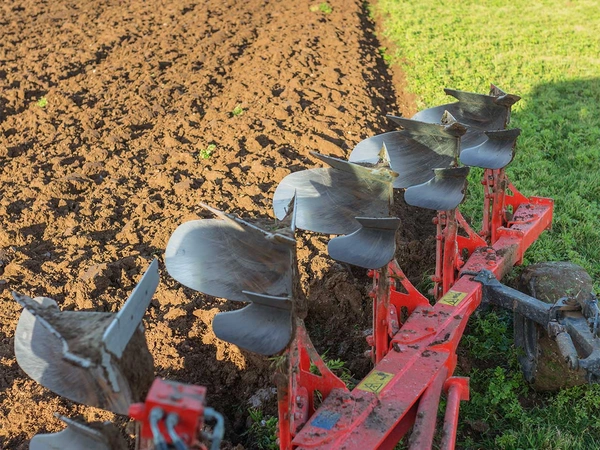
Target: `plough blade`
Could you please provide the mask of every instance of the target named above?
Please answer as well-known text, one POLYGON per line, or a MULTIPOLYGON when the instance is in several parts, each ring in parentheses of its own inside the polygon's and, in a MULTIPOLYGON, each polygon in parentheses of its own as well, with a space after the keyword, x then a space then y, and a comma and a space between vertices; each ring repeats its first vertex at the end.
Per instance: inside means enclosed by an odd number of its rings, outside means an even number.
POLYGON ((119 432, 117 428, 109 422, 103 423, 97 423, 93 425, 84 424, 62 416, 57 415, 58 418, 67 424, 67 428, 59 432, 50 434, 38 434, 31 439, 29 449, 32 450, 126 450, 127 446, 126 442, 119 432))
POLYGON ((126 415, 130 404, 142 399, 153 380, 153 360, 148 350, 143 330, 140 325, 141 318, 149 303, 158 283, 158 262, 154 261, 119 314, 94 312, 60 311, 55 301, 44 297, 32 298, 13 292, 13 296, 24 308, 18 323, 15 338, 15 354, 19 365, 32 379, 59 395, 74 401, 126 415))
POLYGON ((213 329, 217 337, 247 350, 264 355, 271 355, 281 352, 288 344, 292 337, 292 298, 268 296, 244 291, 245 296, 253 303, 239 310, 220 313, 216 315, 213 321, 213 329))
POLYGON ((169 240, 165 253, 166 268, 170 275, 184 285, 205 294, 236 301, 247 302, 248 300, 242 291, 259 292, 269 295, 286 297, 291 295, 292 272, 291 268, 295 243, 294 238, 283 232, 269 232, 248 223, 233 216, 226 215, 220 211, 209 208, 220 219, 205 219, 186 222, 178 227, 169 240))
POLYGON ((387 218, 367 218, 357 217, 356 220, 361 224, 361 228, 357 231, 349 235, 336 237, 328 242, 328 252, 330 257, 338 261, 369 269, 378 269, 386 265, 394 256, 396 247, 395 242, 395 234, 400 225, 400 219, 391 217, 387 218))
POLYGON ((511 130, 489 131, 484 132, 487 139, 480 145, 463 149, 460 155, 460 161, 465 165, 490 169, 500 169, 508 165, 514 157, 514 150, 517 139, 521 131, 520 129, 509 129, 511 130))
POLYGON ((467 176, 469 172, 469 167, 455 167, 457 168, 439 169, 434 169, 435 177, 426 183, 408 188, 405 193, 405 200, 409 205, 441 211, 445 211, 455 209, 463 200, 465 196, 467 181, 467 176))
POLYGON ((155 259, 119 312, 115 316, 110 324, 105 331, 103 337, 103 341, 105 346, 108 351, 118 358, 122 356, 124 350, 137 328, 138 328, 155 291, 159 283, 158 261, 155 259))
MULTIPOLYGON (((480 94, 450 89, 444 89, 445 93, 459 100, 457 102, 446 104, 423 110, 414 115, 412 119, 432 123, 439 123, 445 111, 450 112, 458 121, 471 129, 483 131, 491 131, 504 129, 510 120, 510 107, 520 100, 519 96, 505 93, 492 84, 489 95, 480 94)), ((463 146, 467 147, 467 142, 463 142, 463 146)))
POLYGON ((213 321, 213 329, 217 337, 247 350, 266 355, 277 353, 285 348, 291 339, 293 302, 292 297, 295 257, 295 243, 294 232, 296 220, 297 200, 292 194, 286 205, 284 216, 279 228, 273 231, 267 231, 232 216, 210 208, 221 219, 206 219, 187 222, 178 227, 169 240, 165 254, 167 271, 176 280, 193 289, 209 295, 236 301, 252 303, 239 310, 217 314, 213 321))
POLYGON ((433 124, 391 116, 393 121, 405 128, 403 130, 384 133, 359 142, 350 155, 350 161, 358 163, 372 162, 379 154, 384 145, 387 150, 390 159, 391 169, 400 174, 394 181, 393 188, 405 188, 426 182, 433 177, 432 169, 449 167, 457 161, 460 150, 460 137, 467 131, 464 126, 456 122, 452 116, 448 115, 448 124, 433 124))
MULTIPOLYGON (((297 228, 327 234, 348 234, 360 229, 360 224, 356 221, 355 216, 380 217, 387 217, 393 198, 393 177, 398 176, 386 167, 366 167, 343 160, 319 155, 314 155, 330 164, 330 168, 311 169, 293 173, 284 178, 275 191, 273 203, 276 217, 281 219, 285 214, 285 208, 295 194, 297 199, 297 228)), ((377 152, 377 162, 381 148, 377 152)))

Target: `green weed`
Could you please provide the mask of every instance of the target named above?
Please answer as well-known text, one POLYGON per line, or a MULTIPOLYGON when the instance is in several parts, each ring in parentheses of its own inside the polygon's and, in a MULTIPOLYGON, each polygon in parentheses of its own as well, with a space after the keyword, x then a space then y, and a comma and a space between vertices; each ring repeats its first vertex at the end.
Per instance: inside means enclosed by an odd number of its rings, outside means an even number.
POLYGON ((287 368, 288 361, 287 352, 280 355, 276 355, 268 358, 270 362, 270 366, 273 370, 282 372, 286 370, 287 368))
MULTIPOLYGON (((346 363, 340 359, 328 359, 326 353, 320 356, 327 367, 331 371, 343 381, 350 390, 354 388, 356 384, 353 379, 353 375, 346 366, 346 363)), ((319 374, 317 366, 311 363, 310 369, 311 373, 315 374, 319 374)))
POLYGON ((46 98, 45 97, 41 97, 36 103, 37 106, 41 108, 45 108, 48 104, 48 102, 46 98))
POLYGON ((235 117, 243 115, 244 111, 244 110, 241 105, 238 104, 232 111, 231 114, 235 117))
POLYGON ((205 159, 210 159, 214 153, 216 149, 216 145, 214 144, 209 144, 205 149, 201 149, 199 152, 199 158, 202 159, 207 160, 205 159))
POLYGON ((321 4, 311 6, 310 9, 311 12, 320 12, 324 14, 328 14, 332 13, 333 10, 331 6, 326 2, 319 3, 321 4))
POLYGON ((278 421, 277 417, 269 416, 265 416, 261 410, 253 408, 248 409, 250 425, 244 434, 252 445, 252 448, 260 450, 277 450, 279 447, 277 440, 277 433, 278 421))

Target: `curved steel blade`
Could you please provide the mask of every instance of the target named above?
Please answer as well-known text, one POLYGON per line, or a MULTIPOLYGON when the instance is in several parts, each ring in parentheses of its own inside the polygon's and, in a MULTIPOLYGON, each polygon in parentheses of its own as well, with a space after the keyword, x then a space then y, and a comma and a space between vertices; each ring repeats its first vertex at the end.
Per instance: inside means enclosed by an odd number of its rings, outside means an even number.
POLYGON ((445 211, 455 209, 464 199, 466 190, 467 178, 469 171, 469 167, 456 167, 458 168, 438 169, 434 169, 435 177, 426 183, 408 188, 405 192, 405 201, 410 205, 434 210, 445 211))
POLYGON ((213 329, 217 337, 223 340, 234 344, 241 348, 264 355, 273 355, 285 349, 292 337, 292 300, 288 297, 278 297, 265 295, 244 291, 245 295, 251 304, 239 310, 220 313, 216 315, 213 321, 213 329))
MULTIPOLYGON (((295 250, 295 242, 292 231, 286 228, 270 232, 236 218, 212 209, 221 219, 206 219, 190 221, 180 225, 169 239, 165 253, 166 268, 170 275, 185 286, 212 296, 238 301, 249 301, 242 291, 262 292, 268 295, 283 296, 291 295, 293 257, 295 250)), ((285 206, 284 217, 288 214, 291 195, 285 206)))
POLYGON ((508 165, 514 157, 514 151, 517 139, 521 131, 520 129, 509 129, 511 130, 491 131, 485 132, 487 139, 480 145, 463 149, 460 155, 460 161, 465 165, 490 169, 499 169, 508 165))
MULTIPOLYGON (((19 319, 15 335, 15 354, 19 365, 32 379, 59 395, 74 401, 112 411, 119 414, 127 415, 130 404, 142 400, 153 380, 154 367, 140 323, 127 322, 117 334, 118 339, 112 339, 113 334, 107 330, 119 319, 118 314, 93 312, 60 311, 53 300, 41 297, 33 299, 13 292, 13 298, 24 307, 19 319), (125 342, 124 328, 134 329, 125 342), (114 348, 121 349, 121 358, 111 352, 114 348), (106 346, 107 341, 115 346, 106 346)), ((155 287, 142 283, 144 297, 151 296, 155 287)), ((141 318, 135 308, 127 313, 141 318)), ((158 274, 150 271, 152 281, 158 274)), ((145 310, 147 304, 137 305, 145 310)))
MULTIPOLYGON (((492 131, 504 129, 510 120, 510 107, 521 99, 517 96, 505 93, 492 84, 489 95, 480 94, 450 89, 443 89, 447 94, 456 98, 458 102, 446 104, 423 110, 413 116, 414 120, 433 123, 439 123, 444 111, 448 111, 461 123, 472 129, 463 140, 463 149, 468 145, 476 145, 475 141, 471 142, 472 136, 475 130, 484 131, 492 131)), ((482 133, 474 133, 479 137, 482 133)))
POLYGON ((67 424, 67 428, 59 432, 50 434, 38 434, 31 439, 29 449, 32 450, 126 450, 128 445, 115 426, 110 423, 96 423, 93 427, 87 424, 83 424, 65 417, 57 415, 58 418, 67 424))
POLYGON ((418 122, 414 120, 397 117, 389 117, 404 128, 404 130, 385 133, 364 140, 358 143, 351 153, 350 162, 374 162, 384 146, 387 150, 390 160, 391 168, 400 175, 394 180, 393 188, 405 188, 428 181, 433 177, 433 169, 450 167, 457 160, 460 150, 460 136, 466 132, 466 128, 462 125, 453 121, 447 124, 437 124, 418 122))
POLYGON ((136 329, 138 328, 159 283, 158 261, 155 258, 121 309, 114 317, 111 323, 107 328, 103 336, 104 344, 107 350, 117 357, 121 357, 125 348, 129 342, 136 329))
POLYGON ((285 207, 293 196, 297 197, 296 226, 301 229, 328 234, 348 234, 360 228, 360 224, 355 220, 355 216, 387 216, 393 199, 393 178, 396 174, 384 167, 364 167, 344 160, 316 155, 332 166, 331 168, 323 168, 311 169, 293 173, 284 178, 275 191, 273 203, 276 217, 281 219, 285 213, 285 207))
POLYGON ((369 269, 377 269, 382 267, 389 263, 394 256, 396 247, 395 242, 395 234, 400 225, 400 219, 391 217, 385 218, 367 218, 357 217, 356 220, 361 224, 361 228, 357 231, 349 235, 336 237, 328 242, 328 250, 329 256, 338 261, 369 269))

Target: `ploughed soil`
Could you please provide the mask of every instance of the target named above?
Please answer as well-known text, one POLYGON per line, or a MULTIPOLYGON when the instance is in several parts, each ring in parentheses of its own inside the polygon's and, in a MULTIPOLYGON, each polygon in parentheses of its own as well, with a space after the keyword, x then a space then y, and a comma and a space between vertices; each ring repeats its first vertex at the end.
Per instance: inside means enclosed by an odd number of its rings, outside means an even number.
MULTIPOLYGON (((208 404, 225 414, 228 441, 253 448, 244 438, 251 401, 269 413, 276 412, 269 361, 216 339, 209 324, 216 313, 232 306, 183 287, 165 273, 162 256, 169 236, 181 222, 208 216, 199 202, 248 218, 272 218, 271 199, 277 184, 290 172, 321 165, 308 154, 313 151, 344 158, 361 139, 390 129, 384 113, 412 114, 414 105, 382 60, 372 22, 362 0, 330 0, 330 14, 314 8, 321 2, 274 0, 156 0, 144 1, 6 0, 0 3, 0 448, 25 449, 33 434, 63 429, 53 413, 89 420, 116 420, 114 414, 61 399, 32 380, 17 366, 13 351, 14 335, 21 308, 11 297, 11 291, 53 298, 63 310, 117 312, 154 256, 161 262, 161 282, 145 318, 146 336, 158 376, 208 387, 208 404)), ((308 328, 319 351, 343 360, 358 379, 369 370, 363 331, 370 326, 371 305, 367 296, 368 280, 363 271, 334 263, 326 254, 327 236, 299 233, 298 250, 303 285, 309 296, 308 328)), ((396 213, 404 220, 398 239, 398 259, 415 284, 432 264, 431 215, 409 208, 399 199, 396 213)), ((124 435, 132 429, 122 425, 124 435)))

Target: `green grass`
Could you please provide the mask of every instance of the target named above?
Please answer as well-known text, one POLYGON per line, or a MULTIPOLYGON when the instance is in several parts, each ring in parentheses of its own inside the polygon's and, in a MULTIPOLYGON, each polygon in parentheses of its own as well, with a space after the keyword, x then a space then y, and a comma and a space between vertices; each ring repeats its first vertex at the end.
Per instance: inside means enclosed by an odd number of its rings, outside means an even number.
MULTIPOLYGON (((419 109, 453 101, 442 92, 444 87, 487 93, 491 81, 508 92, 520 95, 522 99, 513 109, 511 126, 523 129, 518 142, 516 159, 508 168, 509 179, 525 194, 551 197, 556 201, 553 231, 543 236, 528 253, 527 262, 547 260, 569 260, 584 266, 595 280, 600 279, 600 81, 600 12, 596 1, 555 1, 533 2, 518 0, 510 2, 496 1, 407 1, 379 0, 374 11, 383 18, 384 33, 395 49, 389 59, 406 73, 409 90, 417 95, 419 109)), ((478 171, 474 169, 468 199, 462 210, 476 222, 480 220, 481 191, 478 171)))
POLYGON ((248 443, 251 443, 252 447, 259 450, 276 450, 280 447, 277 442, 277 431, 278 421, 277 417, 269 416, 265 416, 260 409, 250 408, 248 411, 250 424, 246 432, 244 433, 247 438, 248 443))
MULTIPOLYGON (((513 109, 511 126, 522 129, 515 160, 507 169, 510 179, 523 194, 552 197, 555 202, 553 229, 542 236, 527 253, 525 264, 553 260, 567 260, 582 265, 594 279, 598 290, 600 278, 600 50, 600 10, 596 1, 532 1, 378 0, 372 10, 379 17, 388 40, 387 61, 405 71, 409 92, 416 94, 419 109, 453 101, 442 92, 444 87, 487 93, 490 82, 523 98, 513 109)), ((465 337, 461 345, 479 365, 471 369, 472 400, 462 406, 459 448, 554 449, 578 449, 599 448, 600 428, 597 419, 600 403, 600 389, 597 385, 574 388, 551 395, 540 395, 531 391, 520 374, 513 344, 510 316, 484 316, 471 322, 471 334, 465 337)), ((460 210, 475 223, 480 223, 482 199, 479 170, 473 170, 470 179, 469 197, 460 210)))
MULTIPOLYGON (((334 359, 329 359, 326 353, 320 356, 325 364, 325 366, 339 378, 343 381, 349 390, 352 390, 356 384, 353 378, 352 374, 346 366, 345 362, 338 358, 334 359)), ((318 375, 321 375, 316 365, 311 362, 310 369, 311 373, 318 375)))
POLYGON ((458 374, 471 376, 471 400, 461 404, 461 419, 459 443, 461 448, 543 449, 586 449, 597 448, 600 443, 600 422, 596 419, 600 406, 600 385, 579 386, 552 394, 537 393, 531 390, 525 381, 518 365, 517 354, 513 346, 511 313, 501 310, 483 314, 471 323, 470 334, 463 338, 461 351, 477 364, 467 372, 458 374))
POLYGON ((46 98, 45 97, 41 97, 36 103, 37 106, 41 108, 45 108, 47 106, 48 102, 46 98))

